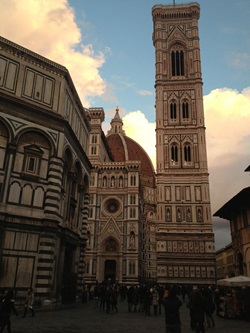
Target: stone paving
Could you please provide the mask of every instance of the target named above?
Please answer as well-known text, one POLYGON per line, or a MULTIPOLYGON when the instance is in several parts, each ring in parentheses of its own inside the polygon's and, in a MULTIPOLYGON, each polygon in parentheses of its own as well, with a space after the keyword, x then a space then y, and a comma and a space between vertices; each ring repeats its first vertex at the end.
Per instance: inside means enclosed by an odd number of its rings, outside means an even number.
MULTIPOLYGON (((18 309, 20 314, 19 317, 12 315, 12 333, 77 333, 131 333, 165 333, 164 318, 164 312, 160 315, 155 316, 151 314, 151 316, 146 316, 144 312, 128 312, 126 301, 118 302, 118 313, 107 314, 106 312, 100 312, 95 306, 94 301, 89 301, 85 304, 77 303, 73 306, 50 310, 36 309, 36 315, 32 318, 30 312, 26 318, 21 318, 21 309, 18 309)), ((230 319, 225 319, 216 317, 216 328, 206 329, 206 333, 250 333, 250 323, 243 320, 230 319)), ((192 333, 189 323, 189 311, 185 303, 181 308, 182 333, 192 333)), ((151 308, 151 313, 153 312, 151 308)))

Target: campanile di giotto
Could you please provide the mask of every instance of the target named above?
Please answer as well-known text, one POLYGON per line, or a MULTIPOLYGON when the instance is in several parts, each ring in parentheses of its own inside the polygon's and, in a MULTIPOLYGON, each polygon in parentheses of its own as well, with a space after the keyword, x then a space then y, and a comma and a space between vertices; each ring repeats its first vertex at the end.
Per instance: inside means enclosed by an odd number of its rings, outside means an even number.
POLYGON ((162 283, 193 283, 198 284, 211 283, 215 282, 215 267, 214 238, 211 215, 205 129, 203 102, 202 81, 198 20, 200 16, 200 7, 197 2, 180 5, 155 5, 152 10, 153 24, 153 44, 155 48, 155 89, 156 127, 157 213, 156 243, 157 259, 157 282, 162 283))

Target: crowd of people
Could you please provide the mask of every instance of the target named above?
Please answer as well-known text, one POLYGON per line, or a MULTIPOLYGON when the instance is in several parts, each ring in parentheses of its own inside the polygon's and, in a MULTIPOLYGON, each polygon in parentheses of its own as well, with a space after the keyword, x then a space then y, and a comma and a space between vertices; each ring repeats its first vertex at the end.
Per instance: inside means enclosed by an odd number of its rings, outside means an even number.
POLYGON ((166 333, 171 332, 181 333, 181 326, 180 309, 183 304, 189 309, 190 323, 190 329, 197 333, 204 333, 206 328, 210 328, 215 327, 216 323, 215 316, 222 316, 222 312, 227 313, 222 317, 229 318, 229 309, 236 308, 234 305, 229 306, 229 302, 225 303, 225 299, 229 300, 229 295, 237 295, 237 317, 243 319, 250 321, 250 287, 237 290, 230 288, 211 286, 187 286, 183 285, 179 286, 172 286, 146 285, 147 284, 129 286, 104 283, 88 287, 88 293, 94 300, 94 308, 109 313, 118 313, 117 302, 119 296, 121 301, 127 301, 128 312, 144 312, 146 316, 152 315, 157 316, 163 312, 165 313, 166 333))
MULTIPOLYGON (((202 286, 168 285, 162 286, 155 284, 145 284, 128 286, 124 284, 120 285, 107 282, 102 284, 97 283, 93 286, 89 285, 83 288, 82 301, 84 304, 88 300, 93 300, 93 309, 108 313, 118 313, 118 298, 123 302, 127 302, 127 306, 128 312, 139 312, 143 313, 147 316, 165 314, 165 321, 166 333, 181 333, 181 326, 180 309, 184 304, 189 309, 190 323, 190 328, 197 333, 205 333, 205 329, 215 327, 216 323, 215 316, 230 318, 244 319, 250 322, 250 287, 235 288, 212 286, 202 286)), ((11 313, 19 315, 15 307, 14 296, 13 290, 8 290, 6 294, 3 294, 0 300, 0 333, 2 333, 6 327, 8 332, 11 333, 11 313)), ((28 289, 24 304, 22 317, 25 317, 29 310, 33 318, 35 314, 33 307, 34 297, 34 293, 32 289, 28 289)))

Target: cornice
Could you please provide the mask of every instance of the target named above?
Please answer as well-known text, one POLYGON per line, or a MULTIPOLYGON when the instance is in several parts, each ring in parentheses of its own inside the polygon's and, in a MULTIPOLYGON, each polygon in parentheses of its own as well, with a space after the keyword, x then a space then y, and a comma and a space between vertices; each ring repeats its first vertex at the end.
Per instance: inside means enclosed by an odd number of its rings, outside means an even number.
POLYGON ((67 68, 42 56, 30 50, 11 41, 1 36, 0 37, 0 50, 4 50, 6 53, 11 54, 17 57, 18 58, 28 62, 34 65, 50 72, 56 75, 58 75, 62 77, 66 74, 68 74, 68 72, 67 68))

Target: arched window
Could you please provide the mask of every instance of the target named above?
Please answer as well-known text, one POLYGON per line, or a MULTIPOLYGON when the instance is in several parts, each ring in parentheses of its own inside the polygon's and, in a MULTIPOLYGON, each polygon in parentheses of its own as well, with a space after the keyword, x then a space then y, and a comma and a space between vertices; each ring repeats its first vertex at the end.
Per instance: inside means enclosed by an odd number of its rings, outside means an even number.
POLYGON ((185 145, 184 148, 184 161, 187 162, 191 162, 191 149, 190 145, 185 145))
POLYGON ((189 106, 187 102, 183 102, 182 105, 182 118, 184 119, 188 119, 189 117, 189 106))
POLYGON ((135 204, 136 203, 136 199, 135 195, 131 195, 130 198, 130 204, 135 204))
POLYGON ((129 274, 135 274, 135 262, 131 261, 129 264, 129 274))
POLYGON ((181 49, 181 51, 177 50, 178 51, 172 51, 171 56, 172 72, 172 76, 183 76, 184 74, 184 53, 181 49))
POLYGON ((136 216, 136 209, 134 208, 130 208, 130 218, 135 218, 136 216))
POLYGON ((170 119, 176 119, 177 117, 177 108, 176 103, 171 103, 170 106, 170 119))
POLYGON ((172 162, 178 162, 178 148, 176 144, 173 144, 171 147, 171 158, 172 162))
POLYGON ((92 143, 97 143, 97 135, 92 135, 92 143))
POLYGON ((136 186, 136 176, 132 175, 130 178, 130 185, 132 186, 136 186))

